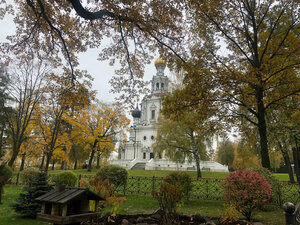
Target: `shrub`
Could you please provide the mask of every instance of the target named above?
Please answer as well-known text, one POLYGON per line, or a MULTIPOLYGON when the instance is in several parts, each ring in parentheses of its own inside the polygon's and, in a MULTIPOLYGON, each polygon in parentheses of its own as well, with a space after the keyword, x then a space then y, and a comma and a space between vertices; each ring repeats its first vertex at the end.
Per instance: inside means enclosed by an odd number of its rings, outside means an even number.
POLYGON ((260 167, 252 167, 247 169, 249 171, 255 171, 257 172, 263 177, 271 184, 272 188, 272 190, 273 198, 276 199, 277 202, 280 207, 283 204, 282 199, 282 184, 279 180, 279 179, 274 176, 268 169, 260 167))
POLYGON ((236 222, 238 219, 238 212, 235 207, 231 204, 226 204, 225 202, 224 206, 225 210, 224 217, 223 216, 220 220, 221 224, 236 224, 236 222))
POLYGON ((153 191, 151 192, 152 196, 156 198, 158 201, 161 210, 162 209, 164 212, 169 213, 176 213, 177 205, 181 199, 183 194, 182 190, 177 186, 173 185, 163 181, 160 186, 160 190, 159 192, 153 191))
POLYGON ((84 187, 92 188, 93 190, 107 200, 105 201, 101 201, 98 207, 102 208, 109 207, 110 209, 110 215, 108 216, 108 220, 115 216, 119 213, 119 209, 120 205, 126 201, 126 198, 122 197, 116 197, 114 193, 115 187, 114 189, 114 184, 108 183, 110 182, 106 179, 107 180, 102 180, 98 177, 100 176, 95 176, 95 178, 89 181, 89 184, 86 180, 82 179, 80 181, 80 185, 84 187))
POLYGON ((97 171, 96 177, 103 181, 106 180, 108 180, 110 184, 113 184, 115 189, 116 189, 120 186, 125 186, 127 182, 128 174, 127 170, 125 168, 115 165, 106 165, 102 167, 101 167, 98 172, 97 171))
POLYGON ((32 182, 37 176, 38 173, 39 175, 39 171, 38 169, 33 167, 28 167, 30 168, 27 168, 20 172, 20 180, 22 184, 27 185, 31 183, 32 183, 32 182))
POLYGON ((8 181, 12 176, 12 169, 11 171, 10 167, 6 166, 0 166, 0 184, 1 186, 6 184, 8 181))
POLYGON ((172 172, 165 176, 163 180, 164 181, 170 184, 180 187, 186 197, 188 198, 189 194, 192 189, 192 179, 190 175, 184 172, 180 172, 176 171, 177 172, 172 172))
POLYGON ((224 198, 229 203, 231 204, 240 212, 250 221, 252 216, 255 209, 260 208, 268 201, 269 201, 272 195, 272 188, 268 181, 264 177, 260 176, 258 172, 245 170, 238 170, 231 173, 224 179, 221 186, 225 189, 224 198))
POLYGON ((177 220, 176 211, 179 203, 183 195, 183 193, 180 187, 178 186, 173 185, 166 182, 162 181, 159 192, 153 191, 151 193, 153 197, 157 199, 160 209, 164 212, 162 224, 175 224, 176 218, 177 220))
POLYGON ((8 166, 0 165, 0 205, 2 201, 2 197, 3 189, 4 185, 7 183, 12 176, 12 171, 8 166))
POLYGON ((68 187, 72 187, 76 186, 77 181, 77 177, 76 174, 70 171, 66 171, 56 174, 53 178, 53 182, 58 186, 64 185, 68 187))

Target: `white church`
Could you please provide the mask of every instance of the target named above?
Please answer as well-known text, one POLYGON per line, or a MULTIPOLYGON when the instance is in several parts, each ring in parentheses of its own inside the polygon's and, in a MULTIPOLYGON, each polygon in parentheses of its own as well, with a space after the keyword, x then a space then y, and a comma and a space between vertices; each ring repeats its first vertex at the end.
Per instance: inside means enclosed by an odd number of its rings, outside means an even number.
MULTIPOLYGON (((164 155, 154 156, 152 145, 154 143, 157 132, 156 124, 162 107, 162 102, 161 98, 169 91, 169 78, 163 73, 166 66, 166 61, 159 57, 154 63, 157 71, 153 77, 151 83, 151 94, 142 100, 140 107, 137 106, 135 110, 131 114, 133 118, 133 124, 130 129, 130 135, 129 140, 121 151, 121 159, 117 160, 111 160, 111 164, 117 164, 128 169, 164 170, 196 170, 196 164, 193 162, 178 163, 168 160, 164 155)), ((201 170, 210 171, 228 172, 228 167, 213 161, 200 161, 200 166, 201 170)))

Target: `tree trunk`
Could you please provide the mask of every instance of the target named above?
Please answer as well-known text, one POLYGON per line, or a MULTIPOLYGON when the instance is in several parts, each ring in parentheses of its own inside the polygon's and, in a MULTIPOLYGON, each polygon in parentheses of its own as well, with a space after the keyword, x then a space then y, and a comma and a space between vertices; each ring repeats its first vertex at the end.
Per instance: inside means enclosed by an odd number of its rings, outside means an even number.
POLYGON ((96 168, 99 169, 100 167, 100 154, 98 152, 97 159, 97 164, 96 168))
POLYGON ((260 140, 260 145, 261 161, 262 167, 269 169, 271 168, 269 155, 268 148, 267 129, 265 117, 265 109, 263 101, 263 91, 260 87, 260 89, 258 89, 256 94, 257 106, 258 129, 260 140))
POLYGON ((20 170, 21 172, 24 168, 25 161, 26 157, 26 153, 23 153, 22 156, 21 164, 19 172, 20 170))
POLYGON ((18 155, 18 151, 14 149, 17 147, 13 147, 13 153, 10 160, 9 159, 8 165, 11 169, 12 168, 15 161, 18 155))
POLYGON ((74 170, 78 169, 77 168, 77 159, 75 159, 74 166, 74 170))
POLYGON ((3 139, 4 135, 5 125, 3 124, 1 124, 1 129, 0 138, 0 157, 3 155, 1 155, 3 152, 2 153, 3 144, 3 139))
POLYGON ((48 154, 46 158, 45 171, 47 174, 48 170, 51 158, 48 154))
POLYGON ((42 159, 40 166, 40 170, 42 171, 44 164, 45 158, 45 154, 44 156, 43 154, 42 159))
POLYGON ((92 149, 88 165, 88 171, 91 172, 92 168, 92 162, 94 157, 95 151, 98 141, 99 140, 95 139, 92 149))
POLYGON ((202 176, 200 166, 200 161, 199 152, 198 154, 197 150, 193 150, 195 151, 193 152, 196 163, 197 176, 197 180, 200 180, 198 179, 202 178, 202 176))
POLYGON ((295 183, 293 171, 291 164, 291 162, 288 154, 286 150, 284 150, 282 144, 281 145, 280 141, 278 141, 278 145, 281 152, 282 153, 285 164, 287 167, 288 173, 289 175, 289 179, 291 183, 295 183))
POLYGON ((0 184, 0 204, 2 204, 2 197, 3 189, 3 185, 0 184))
POLYGON ((55 160, 53 158, 52 165, 52 170, 56 169, 55 168, 55 160))
POLYGON ((91 153, 88 165, 88 171, 91 172, 92 168, 92 163, 94 156, 95 152, 94 147, 91 152, 91 153))
POLYGON ((66 160, 63 160, 61 164, 61 170, 67 170, 67 164, 66 160))
POLYGON ((292 151, 293 151, 294 165, 294 171, 296 175, 297 181, 300 185, 300 175, 299 166, 300 162, 299 158, 300 158, 299 152, 296 151, 296 148, 293 148, 292 151))

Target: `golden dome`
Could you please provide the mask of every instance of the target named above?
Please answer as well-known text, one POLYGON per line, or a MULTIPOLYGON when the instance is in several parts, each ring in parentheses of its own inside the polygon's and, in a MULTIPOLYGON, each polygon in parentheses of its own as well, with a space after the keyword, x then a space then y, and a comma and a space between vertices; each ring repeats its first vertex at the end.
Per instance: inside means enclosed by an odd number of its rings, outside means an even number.
POLYGON ((159 58, 157 59, 156 59, 154 63, 157 68, 157 66, 161 66, 165 67, 166 65, 166 61, 164 59, 160 58, 159 58))

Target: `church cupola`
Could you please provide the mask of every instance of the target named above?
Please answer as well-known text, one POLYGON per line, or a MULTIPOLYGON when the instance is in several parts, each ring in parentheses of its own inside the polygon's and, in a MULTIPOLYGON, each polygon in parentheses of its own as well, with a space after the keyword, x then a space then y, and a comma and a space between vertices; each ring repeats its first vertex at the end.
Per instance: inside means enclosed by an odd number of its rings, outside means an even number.
POLYGON ((141 116, 141 110, 139 110, 138 106, 138 104, 134 110, 133 110, 131 114, 133 118, 140 118, 141 116))
POLYGON ((157 70, 157 74, 155 75, 160 76, 164 76, 164 70, 166 66, 166 61, 164 59, 160 58, 159 58, 157 59, 156 59, 154 63, 157 70))
POLYGON ((154 94, 163 93, 168 90, 168 78, 164 75, 164 71, 166 66, 166 62, 164 59, 160 58, 158 58, 154 63, 157 71, 155 76, 153 76, 152 81, 152 93, 154 94))

